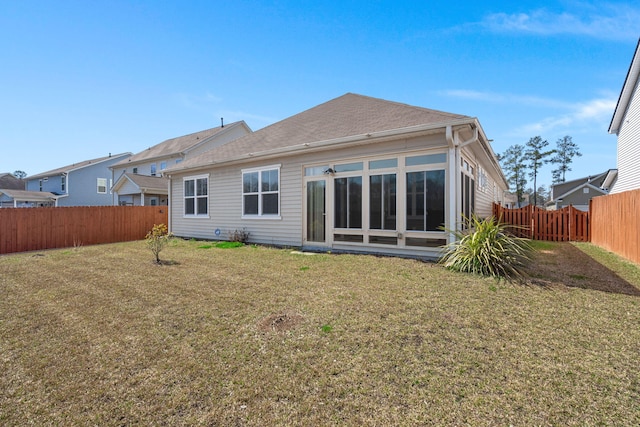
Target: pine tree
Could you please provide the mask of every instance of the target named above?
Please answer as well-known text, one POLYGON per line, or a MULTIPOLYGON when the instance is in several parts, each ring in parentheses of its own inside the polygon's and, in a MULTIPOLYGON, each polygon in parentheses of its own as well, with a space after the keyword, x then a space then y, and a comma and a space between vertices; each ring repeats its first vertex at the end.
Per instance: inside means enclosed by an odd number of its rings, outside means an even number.
POLYGON ((512 191, 515 191, 517 197, 518 207, 520 207, 520 203, 523 199, 525 187, 527 183, 526 176, 526 168, 524 152, 524 146, 516 144, 509 147, 499 158, 502 167, 506 174, 506 177, 512 191))
POLYGON ((578 150, 578 146, 572 141, 572 137, 567 135, 557 140, 556 145, 555 156, 551 158, 550 162, 559 166, 552 171, 553 184, 565 182, 565 172, 573 170, 568 166, 572 163, 573 157, 579 157, 583 155, 578 150))
MULTIPOLYGON (((549 150, 545 151, 545 149, 548 145, 548 141, 544 140, 539 136, 537 136, 530 139, 526 144, 526 150, 524 154, 525 160, 528 163, 529 175, 533 180, 533 188, 537 188, 537 176, 541 167, 550 161, 549 158, 556 150, 549 150)), ((534 206, 537 206, 537 192, 534 192, 534 206)))

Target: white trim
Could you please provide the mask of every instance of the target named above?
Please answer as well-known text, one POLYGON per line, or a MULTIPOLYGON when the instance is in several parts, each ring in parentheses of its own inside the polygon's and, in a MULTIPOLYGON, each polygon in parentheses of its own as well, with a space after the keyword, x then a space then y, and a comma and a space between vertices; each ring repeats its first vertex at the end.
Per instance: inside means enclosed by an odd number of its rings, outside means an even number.
POLYGON ((241 169, 241 195, 242 199, 241 208, 241 219, 246 220, 252 219, 269 220, 281 220, 281 197, 282 193, 281 182, 281 164, 273 165, 243 169, 241 169), (246 193, 248 195, 256 195, 258 198, 258 214, 245 214, 245 203, 244 180, 245 174, 250 174, 252 173, 257 173, 258 177, 258 191, 246 193), (276 170, 277 172, 277 183, 278 187, 277 191, 262 192, 262 172, 276 170), (277 203, 278 214, 263 214, 263 194, 277 194, 278 198, 277 203))
POLYGON ((97 179, 96 186, 97 184, 96 190, 97 188, 97 194, 107 194, 108 192, 108 179, 106 178, 102 178, 98 177, 97 179), (104 191, 100 191, 100 189, 101 185, 99 184, 103 181, 104 182, 104 186, 105 190, 104 191))
POLYGON ((182 186, 183 192, 182 197, 183 201, 182 218, 199 219, 206 219, 210 218, 210 174, 206 174, 202 174, 196 175, 186 176, 182 178, 182 186), (197 179, 207 179, 207 192, 206 196, 207 202, 207 214, 197 214, 197 201, 198 197, 197 192, 197 179), (184 186, 186 181, 194 181, 194 214, 185 214, 186 205, 185 201, 187 197, 184 191, 184 186))
POLYGON ((373 156, 361 156, 318 162, 303 163, 301 167, 302 187, 304 205, 302 211, 303 219, 302 224, 303 246, 330 248, 348 248, 352 250, 383 249, 387 252, 394 251, 410 251, 431 252, 438 249, 430 246, 410 246, 406 244, 406 238, 434 239, 447 241, 449 234, 444 231, 428 230, 430 231, 406 230, 407 209, 406 205, 407 189, 406 184, 407 174, 413 172, 444 171, 445 175, 444 188, 444 222, 446 227, 449 217, 446 212, 451 204, 449 192, 451 162, 455 161, 450 150, 442 147, 381 154, 373 156), (370 224, 370 176, 396 174, 396 226, 395 230, 371 229, 370 224), (362 228, 335 228, 335 179, 362 176, 362 228), (306 182, 325 179, 326 185, 326 217, 325 240, 324 244, 308 241, 306 236, 306 182), (336 165, 346 164, 363 162, 363 170, 338 172, 327 175, 304 176, 305 167, 328 167, 335 169, 336 165), (446 154, 445 162, 420 164, 406 166, 406 158, 433 154, 446 154), (397 167, 380 168, 370 169, 370 161, 397 159, 397 167), (397 237, 396 245, 390 244, 372 243, 368 240, 372 237, 397 237), (363 242, 350 242, 335 240, 334 234, 361 236, 363 242))

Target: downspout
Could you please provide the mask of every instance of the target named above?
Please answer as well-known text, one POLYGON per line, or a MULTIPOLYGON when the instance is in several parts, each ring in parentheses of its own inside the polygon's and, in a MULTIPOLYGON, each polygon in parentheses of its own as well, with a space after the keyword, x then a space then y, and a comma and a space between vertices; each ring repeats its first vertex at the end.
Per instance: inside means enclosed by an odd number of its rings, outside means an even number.
MULTIPOLYGON (((460 166, 460 157, 461 159, 460 149, 470 144, 478 141, 479 135, 478 124, 470 124, 473 133, 472 137, 467 140, 460 142, 456 141, 459 134, 455 134, 451 125, 446 127, 446 139, 449 146, 449 170, 454 171, 451 185, 449 189, 450 201, 452 205, 449 210, 449 226, 451 230, 458 230, 459 226, 459 214, 462 201, 460 175, 461 171, 460 166)), ((450 237, 450 242, 456 239, 451 232, 450 237)))
POLYGON ((171 204, 172 196, 171 198, 172 188, 172 180, 171 175, 167 175, 168 180, 167 201, 167 205, 166 207, 168 211, 167 213, 168 215, 168 225, 167 223, 169 233, 172 233, 172 213, 171 204))
POLYGON ((452 127, 453 126, 449 125, 446 128, 445 135, 448 146, 448 165, 449 177, 448 198, 449 204, 446 228, 451 231, 449 233, 448 242, 451 243, 456 240, 453 231, 457 229, 457 212, 458 208, 457 193, 459 172, 456 166, 457 164, 459 168, 458 152, 452 127))

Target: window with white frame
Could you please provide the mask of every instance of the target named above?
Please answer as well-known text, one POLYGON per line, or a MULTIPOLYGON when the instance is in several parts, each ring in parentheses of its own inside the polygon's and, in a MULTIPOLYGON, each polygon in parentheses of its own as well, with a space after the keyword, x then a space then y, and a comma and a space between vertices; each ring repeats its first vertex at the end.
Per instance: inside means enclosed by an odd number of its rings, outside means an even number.
POLYGON ((185 177, 183 181, 184 189, 184 215, 193 217, 202 216, 208 216, 208 206, 209 202, 208 197, 208 183, 209 175, 199 175, 201 176, 185 177))
POLYGON ((150 167, 150 175, 152 176, 156 176, 157 168, 156 163, 152 163, 150 167))
POLYGON ((106 194, 107 192, 107 179, 105 178, 97 178, 97 193, 102 194, 106 194))
POLYGON ((280 166, 272 166, 264 168, 247 170, 242 170, 243 196, 243 216, 257 216, 259 217, 278 216, 280 203, 279 196, 280 166))
POLYGON ((461 197, 461 217, 462 228, 467 228, 470 220, 475 211, 475 182, 474 167, 465 159, 461 157, 461 179, 460 183, 461 197))
POLYGON ((63 175, 61 177, 61 192, 66 192, 66 177, 67 176, 63 175))

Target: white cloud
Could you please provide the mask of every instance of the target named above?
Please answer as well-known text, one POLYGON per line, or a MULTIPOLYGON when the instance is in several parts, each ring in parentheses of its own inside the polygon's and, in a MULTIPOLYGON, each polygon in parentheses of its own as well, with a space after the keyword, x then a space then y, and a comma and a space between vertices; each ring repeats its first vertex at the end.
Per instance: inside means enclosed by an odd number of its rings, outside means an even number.
POLYGON ((525 13, 494 13, 486 16, 478 25, 493 32, 516 33, 524 33, 542 35, 570 34, 587 36, 602 39, 625 40, 636 39, 638 35, 638 22, 640 22, 640 8, 624 3, 600 3, 596 6, 584 2, 578 3, 579 9, 568 12, 555 13, 546 9, 539 9, 525 13))
POLYGON ((578 103, 572 106, 569 112, 556 116, 547 117, 537 122, 526 124, 516 129, 514 133, 527 135, 532 134, 537 134, 575 127, 596 127, 605 129, 616 106, 617 101, 616 97, 609 96, 595 99, 582 103, 578 103))
POLYGON ((556 108, 570 108, 571 104, 553 99, 526 95, 519 95, 507 93, 486 92, 462 89, 454 89, 441 91, 438 94, 445 96, 473 100, 493 103, 510 104, 517 104, 521 106, 556 108))

